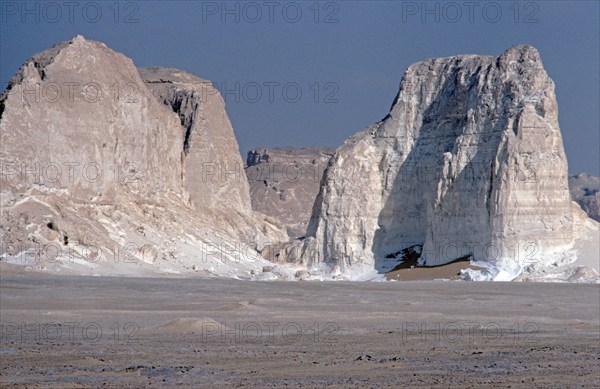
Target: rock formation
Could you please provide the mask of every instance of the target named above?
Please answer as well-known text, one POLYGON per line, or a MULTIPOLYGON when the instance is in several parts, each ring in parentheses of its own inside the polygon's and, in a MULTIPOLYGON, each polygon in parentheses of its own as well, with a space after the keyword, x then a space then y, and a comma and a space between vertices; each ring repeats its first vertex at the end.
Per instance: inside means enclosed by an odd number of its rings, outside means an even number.
POLYGON ((159 269, 169 272, 199 270, 203 274, 242 276, 254 268, 260 269, 267 263, 256 252, 264 243, 285 239, 284 228, 274 220, 251 211, 248 188, 238 147, 220 95, 206 86, 205 102, 198 99, 197 88, 200 80, 186 73, 170 69, 144 70, 145 83, 131 60, 103 44, 78 36, 34 56, 22 67, 0 99, 1 166, 2 259, 36 266, 88 273, 132 274, 159 269))
POLYGON ((577 202, 590 218, 600 222, 600 178, 585 173, 569 176, 569 186, 572 199, 577 202))
POLYGON ((111 50, 101 43, 86 40, 80 35, 71 41, 59 44, 32 57, 12 80, 2 97, 2 145, 0 157, 3 165, 3 201, 11 201, 13 195, 18 197, 35 186, 50 190, 69 190, 69 195, 81 201, 112 202, 122 189, 151 198, 169 192, 183 197, 181 154, 182 135, 176 118, 167 112, 146 89, 132 61, 123 55, 111 50))
MULTIPOLYGON (((298 238, 305 234, 311 214, 313 204, 318 194, 323 173, 335 149, 321 148, 257 148, 248 152, 246 164, 246 173, 250 186, 252 208, 285 223, 290 238, 298 238)), ((568 182, 571 199, 577 202, 590 218, 600 222, 600 178, 586 173, 580 173, 569 176, 568 182)))
POLYGON ((250 195, 253 209, 281 221, 286 226, 289 238, 297 238, 304 235, 311 215, 312 208, 320 187, 322 176, 326 166, 334 151, 333 149, 319 148, 261 148, 248 151, 246 173, 250 186, 250 195))
POLYGON ((373 268, 381 272, 396 264, 404 249, 415 248, 421 252, 420 263, 427 265, 443 264, 465 256, 488 262, 505 262, 520 265, 533 261, 548 263, 564 253, 573 244, 572 215, 567 180, 567 164, 557 117, 558 112, 553 83, 545 71, 536 48, 522 45, 511 48, 498 57, 468 55, 431 59, 411 65, 403 76, 398 94, 387 117, 353 136, 337 149, 328 166, 313 211, 306 238, 283 247, 276 257, 281 261, 299 262, 312 267, 325 266, 335 272, 349 273, 373 268))
POLYGON ((182 129, 184 161, 183 165, 185 174, 183 178, 194 205, 219 209, 228 209, 249 211, 251 207, 247 180, 243 176, 243 164, 232 126, 226 114, 222 98, 210 82, 176 69, 156 68, 140 68, 139 72, 146 85, 161 102, 179 115, 182 129))
MULTIPOLYGON (((426 266, 446 263, 465 256, 488 263, 504 263, 510 274, 510 266, 539 270, 551 264, 561 271, 557 279, 596 277, 587 268, 597 269, 598 223, 588 218, 569 198, 566 162, 558 123, 554 85, 544 70, 535 48, 517 45, 497 58, 469 55, 423 61, 408 67, 389 115, 380 122, 354 135, 330 156, 329 150, 256 150, 249 153, 246 171, 221 97, 209 82, 177 69, 137 69, 131 60, 100 43, 78 36, 31 57, 0 96, 0 231, 1 235, 0 260, 63 273, 141 275, 175 273, 265 279, 320 279, 324 271, 356 279, 371 271, 385 272, 410 252, 426 266), (302 235, 312 206, 306 237, 289 242, 280 218, 286 223, 290 237, 302 235), (567 267, 573 251, 588 253, 578 259, 579 270, 567 267), (289 265, 278 267, 264 258, 289 265), (574 240, 578 235, 587 235, 588 240, 574 240), (322 165, 328 165, 321 179, 322 165)), ((572 182, 586 182, 574 195, 591 213, 599 192, 587 184, 589 177, 577 176, 572 182)))
POLYGON ((232 126, 225 110, 224 101, 211 82, 177 69, 157 68, 140 68, 139 73, 156 98, 179 116, 181 122, 183 141, 183 181, 193 204, 198 209, 202 209, 202 215, 217 214, 214 222, 217 226, 225 224, 238 233, 238 238, 247 243, 260 247, 269 242, 285 240, 284 232, 278 221, 263 214, 252 211, 248 181, 244 172, 244 166, 232 126))

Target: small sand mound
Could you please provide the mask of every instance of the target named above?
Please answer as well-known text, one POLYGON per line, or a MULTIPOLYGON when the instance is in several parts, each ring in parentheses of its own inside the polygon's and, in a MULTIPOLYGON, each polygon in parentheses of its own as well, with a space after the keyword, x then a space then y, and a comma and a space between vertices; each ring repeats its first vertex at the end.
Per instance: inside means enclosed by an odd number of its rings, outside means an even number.
POLYGON ((241 301, 236 303, 235 303, 225 306, 217 308, 216 310, 221 311, 230 311, 245 310, 249 308, 253 303, 253 301, 241 301))
POLYGON ((212 333, 217 332, 226 331, 227 327, 211 318, 177 318, 179 319, 172 320, 164 324, 150 328, 149 331, 154 332, 183 333, 199 333, 208 332, 212 333))

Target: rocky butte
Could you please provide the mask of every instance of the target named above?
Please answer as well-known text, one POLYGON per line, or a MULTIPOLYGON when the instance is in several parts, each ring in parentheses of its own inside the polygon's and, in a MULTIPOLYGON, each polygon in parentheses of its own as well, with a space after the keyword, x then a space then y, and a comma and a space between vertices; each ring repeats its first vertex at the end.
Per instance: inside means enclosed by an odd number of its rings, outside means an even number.
POLYGON ((256 252, 266 243, 288 239, 280 222, 251 210, 249 189, 237 143, 220 94, 206 82, 185 72, 173 69, 137 69, 130 59, 100 43, 77 36, 34 56, 24 64, 0 99, 2 140, 0 148, 2 209, 2 259, 38 268, 81 274, 115 274, 178 273, 196 270, 205 275, 248 276, 250 271, 268 263, 256 252))
MULTIPOLYGON (((574 234, 574 225, 586 218, 571 201, 568 186, 567 163, 558 122, 558 111, 553 82, 544 69, 538 51, 531 46, 521 45, 509 49, 498 57, 467 55, 430 59, 411 65, 405 73, 389 114, 381 121, 355 134, 336 150, 324 175, 305 238, 274 249, 278 261, 302 263, 310 269, 335 275, 360 276, 373 271, 384 272, 395 266, 408 250, 420 254, 419 263, 426 266, 440 265, 462 258, 470 258, 494 267, 486 270, 486 278, 513 279, 525 268, 533 269, 572 262, 577 254, 572 249, 580 231, 574 234)), ((597 224, 590 227, 584 235, 597 234, 597 224)))

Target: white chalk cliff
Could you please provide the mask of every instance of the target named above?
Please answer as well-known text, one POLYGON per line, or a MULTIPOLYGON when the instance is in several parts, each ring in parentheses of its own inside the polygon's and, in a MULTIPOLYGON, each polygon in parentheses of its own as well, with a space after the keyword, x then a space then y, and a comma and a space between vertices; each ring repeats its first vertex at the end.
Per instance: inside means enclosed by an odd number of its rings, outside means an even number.
POLYGON ((572 203, 569 195, 567 165, 558 119, 558 111, 553 82, 544 69, 538 51, 531 46, 521 45, 509 49, 498 57, 470 55, 431 59, 411 65, 405 73, 388 116, 378 123, 355 134, 336 150, 324 175, 305 239, 292 242, 281 249, 277 257, 280 261, 301 263, 311 268, 324 268, 335 274, 361 273, 373 269, 383 272, 396 265, 404 249, 411 248, 421 251, 420 263, 429 266, 443 264, 468 255, 474 260, 522 268, 533 262, 543 266, 559 261, 569 261, 574 240, 572 203))
POLYGON ((249 277, 251 271, 269 264, 256 252, 264 243, 286 239, 285 229, 277 221, 251 211, 248 184, 238 146, 220 95, 210 86, 201 96, 200 79, 181 71, 170 69, 143 70, 144 80, 130 59, 101 43, 78 36, 36 55, 26 62, 0 98, 1 220, 2 245, 0 260, 44 269, 81 274, 123 274, 134 275, 195 272, 207 276, 249 277))

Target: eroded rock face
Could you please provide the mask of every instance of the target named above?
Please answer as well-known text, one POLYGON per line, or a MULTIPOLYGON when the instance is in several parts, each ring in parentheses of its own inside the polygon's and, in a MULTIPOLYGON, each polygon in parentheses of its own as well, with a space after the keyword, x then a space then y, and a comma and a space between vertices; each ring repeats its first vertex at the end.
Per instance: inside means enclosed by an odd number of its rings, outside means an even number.
POLYGON ((335 150, 324 148, 258 148, 248 152, 246 173, 250 186, 250 195, 253 209, 279 220, 285 224, 289 238, 296 238, 304 236, 310 218, 313 205, 319 190, 323 172, 335 150))
POLYGON ((577 202, 590 218, 600 222, 600 178, 584 173, 569 176, 569 186, 572 199, 577 202))
POLYGON ((486 261, 511 261, 520 264, 530 261, 544 261, 555 252, 561 253, 573 243, 572 220, 567 180, 567 164, 558 123, 554 85, 544 69, 537 50, 530 46, 515 46, 498 57, 468 55, 431 59, 411 65, 404 75, 390 113, 384 120, 354 135, 338 148, 326 171, 307 232, 307 239, 287 245, 279 254, 281 260, 316 266, 324 263, 343 273, 362 267, 385 271, 403 248, 422 245, 421 261, 427 265, 443 264, 464 256, 486 261))
POLYGON ((195 271, 205 275, 248 276, 251 269, 261 269, 267 262, 254 251, 265 243, 285 239, 285 231, 277 221, 252 211, 241 156, 220 95, 213 90, 207 90, 205 102, 198 99, 199 79, 184 72, 171 69, 145 70, 146 84, 130 59, 103 44, 78 36, 34 56, 22 67, 0 99, 2 110, 0 126, 3 141, 0 146, 2 210, 2 259, 40 267, 87 274, 138 274, 152 271, 175 273, 195 271), (226 175, 216 165, 225 165, 226 175))

